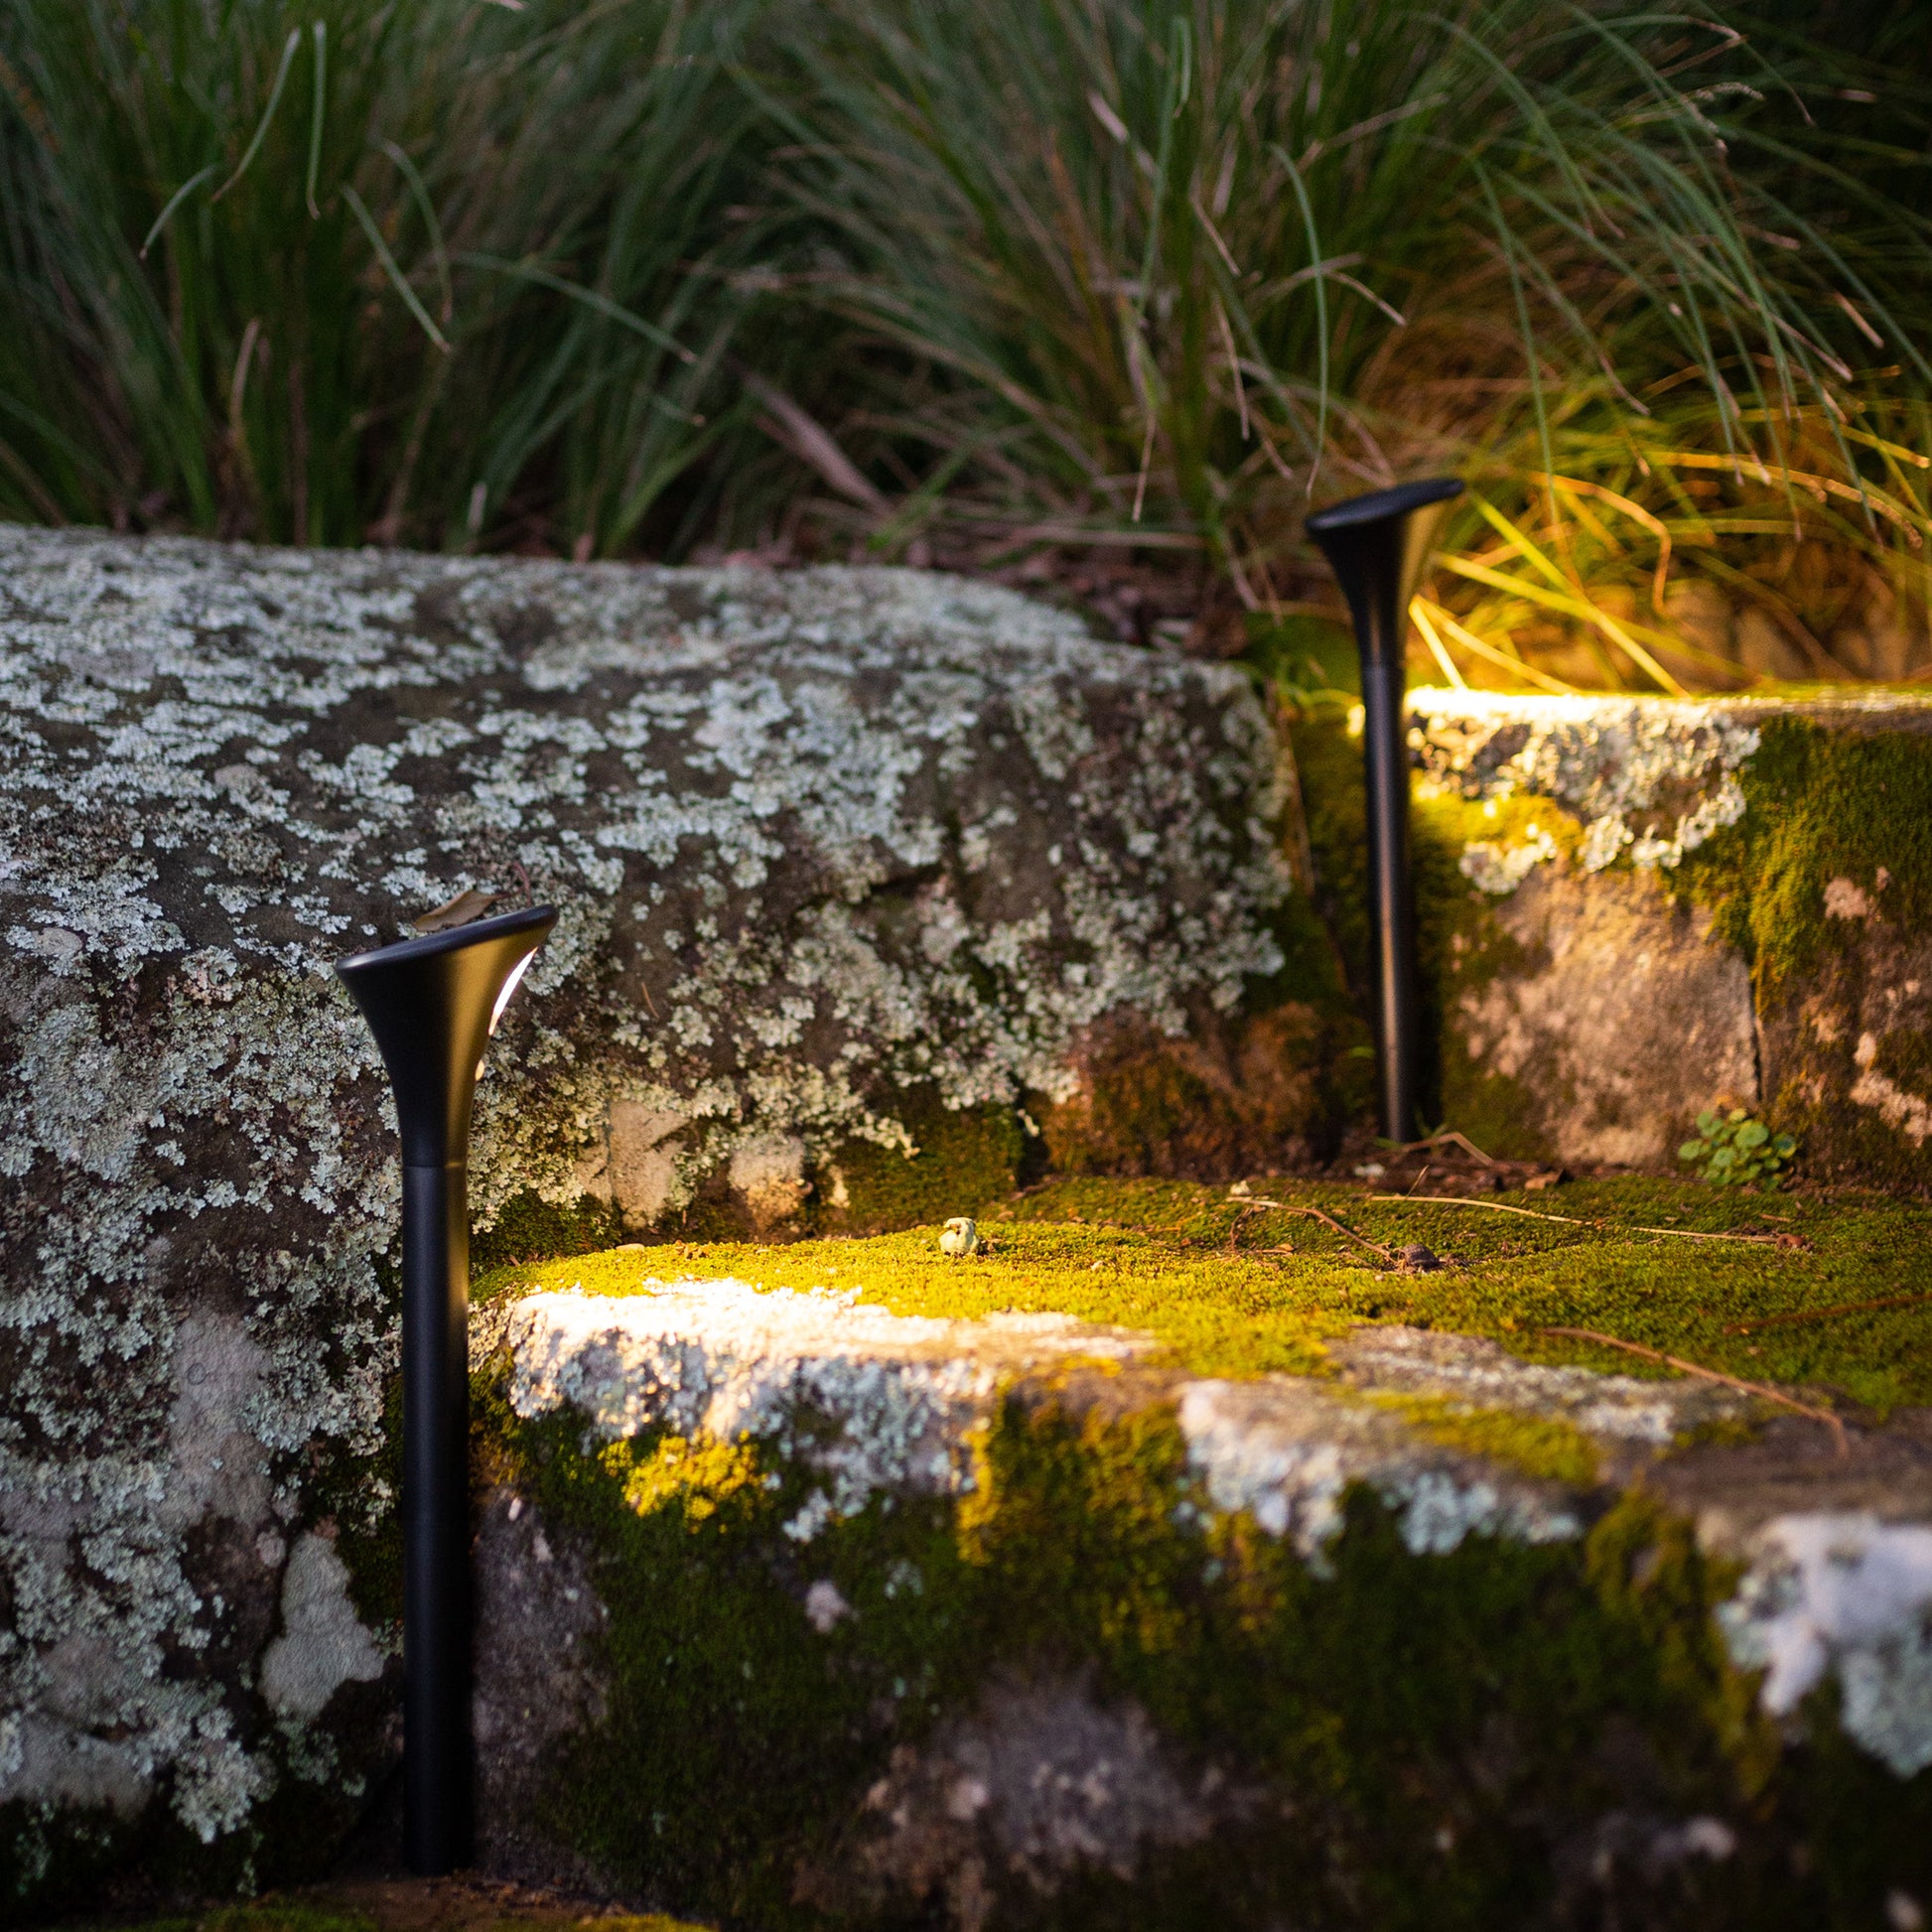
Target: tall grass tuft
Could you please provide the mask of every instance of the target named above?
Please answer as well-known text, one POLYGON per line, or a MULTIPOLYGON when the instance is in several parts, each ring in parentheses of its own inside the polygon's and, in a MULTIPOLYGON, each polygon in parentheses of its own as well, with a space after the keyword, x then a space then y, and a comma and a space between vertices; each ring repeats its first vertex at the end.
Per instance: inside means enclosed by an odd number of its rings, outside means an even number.
POLYGON ((846 321, 875 390, 853 427, 879 455, 942 485, 913 499, 930 533, 988 559, 1054 537, 1191 547, 1250 611, 1292 612, 1310 593, 1300 519, 1311 504, 1428 469, 1454 468, 1474 483, 1433 603, 1445 655, 1501 649, 1539 627, 1590 681, 1658 686, 1727 670, 1670 621, 1671 578, 1701 561, 1775 610, 1818 671, 1832 666, 1776 580, 1799 533, 1916 565, 1926 527, 1924 397, 1932 301, 1924 212, 1900 194, 1861 185, 1878 165, 1923 181, 1893 109, 1880 142, 1818 124, 1861 74, 1857 63, 1775 33, 1764 44, 1690 10, 1464 0, 983 0, 973 7, 824 0, 834 30, 798 37, 789 179, 797 206, 838 239, 841 269, 811 278, 811 294, 846 321))
POLYGON ((192 527, 299 542, 544 542, 612 550, 676 531, 692 506, 666 500, 719 434, 720 359, 744 303, 721 270, 746 239, 724 213, 757 165, 746 98, 726 71, 751 7, 742 0, 533 0, 520 11, 457 0, 312 0, 300 6, 225 0, 13 0, 0 19, 0 501, 11 515, 192 527))
POLYGON ((1450 678, 1657 688, 1893 672, 1873 626, 1925 639, 1932 460, 1932 89, 1913 10, 1862 0, 1820 17, 1789 0, 1716 10, 1576 0, 15 0, 0 13, 0 513, 277 539, 658 554, 753 543, 1054 573, 1075 560, 1162 577, 1200 648, 1227 648, 1333 603, 1301 533, 1310 506, 1426 470, 1455 469, 1471 485, 1417 609, 1432 661, 1450 678))

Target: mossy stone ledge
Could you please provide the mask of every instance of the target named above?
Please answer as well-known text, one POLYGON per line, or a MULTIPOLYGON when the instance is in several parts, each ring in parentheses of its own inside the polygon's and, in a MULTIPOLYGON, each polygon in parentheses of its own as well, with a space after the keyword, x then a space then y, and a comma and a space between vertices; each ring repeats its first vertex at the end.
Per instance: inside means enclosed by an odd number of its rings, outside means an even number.
MULTIPOLYGON (((1714 1105, 1740 1107, 1799 1137, 1810 1176, 1926 1191, 1932 1172, 1932 698, 1913 691, 1818 691, 1714 700, 1511 694, 1424 689, 1410 693, 1421 949, 1435 1063, 1429 1108, 1496 1156, 1667 1171, 1698 1112, 1714 1105)), ((1330 709, 1296 729, 1321 897, 1343 953, 1359 977, 1362 952, 1358 758, 1342 712, 1330 709)))
MULTIPOLYGON (((526 1776, 486 1820, 506 1860, 577 1859, 677 1908, 759 1926, 1855 1926, 1932 1895, 1932 1432, 1914 1407, 1855 1420, 1844 1456, 1826 1427, 1718 1382, 1586 1367, 1562 1339, 1514 1353, 1472 1328, 1509 1324, 1434 1275, 1395 1275, 1329 1235, 1283 1260, 1295 1208, 1318 1206, 1385 1245, 1407 1207, 1294 1188, 1264 1228, 1219 1192, 1087 1182, 1048 1188, 990 1218, 991 1252, 947 1261, 932 1232, 790 1246, 627 1249, 501 1275, 475 1333, 488 1470, 479 1557, 492 1601, 567 1582, 547 1656, 483 1638, 483 1705, 552 1714, 526 1776), (1209 1372, 1245 1346, 1274 1373, 1209 1372), (1189 1299, 1227 1311, 1212 1332, 1188 1322, 1189 1299), (1147 1328, 1120 1320, 1138 1299, 1161 1312, 1147 1328)), ((1529 1253, 1587 1314, 1618 1296, 1639 1230, 1581 1243, 1553 1224, 1529 1253)), ((1450 1272, 1492 1277, 1513 1265, 1491 1218, 1465 1203, 1433 1211, 1476 1223, 1450 1272)), ((1807 1224, 1840 1270, 1869 1236, 1821 1207, 1807 1224)), ((1602 1195, 1597 1222, 1684 1208, 1602 1195)), ((1725 1264, 1699 1258, 1700 1293, 1715 1293, 1725 1264)), ((1834 1292, 1824 1265, 1786 1295, 1834 1292)), ((1926 1315, 1906 1311, 1921 1369, 1926 1315)))

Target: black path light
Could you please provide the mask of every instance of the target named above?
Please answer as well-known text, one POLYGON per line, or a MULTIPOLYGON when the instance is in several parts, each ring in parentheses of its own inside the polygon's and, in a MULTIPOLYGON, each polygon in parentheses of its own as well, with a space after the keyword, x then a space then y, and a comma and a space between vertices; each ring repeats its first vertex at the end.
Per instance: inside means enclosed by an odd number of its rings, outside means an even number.
POLYGON ((470 1645, 468 1421, 469 1233, 467 1168, 474 1096, 488 1038, 527 965, 557 920, 555 907, 541 906, 473 922, 342 960, 336 967, 375 1035, 394 1091, 403 1153, 403 1312, 404 1763, 406 1859, 417 1875, 441 1875, 468 1862, 471 1853, 470 1645))
POLYGON ((1407 613, 1412 590, 1447 505, 1463 487, 1457 480, 1436 478, 1353 498, 1308 517, 1307 527, 1341 584, 1353 619, 1361 664, 1370 893, 1381 1129, 1388 1140, 1405 1143, 1418 1133, 1414 915, 1408 836, 1409 777, 1404 701, 1407 613))

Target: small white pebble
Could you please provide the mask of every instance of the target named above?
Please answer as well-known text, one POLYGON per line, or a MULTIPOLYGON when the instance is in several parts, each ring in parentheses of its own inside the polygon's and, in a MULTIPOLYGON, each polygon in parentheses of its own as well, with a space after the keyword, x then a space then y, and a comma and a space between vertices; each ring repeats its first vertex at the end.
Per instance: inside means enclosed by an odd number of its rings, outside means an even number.
POLYGON ((979 1243, 975 1221, 967 1217, 953 1217, 945 1223, 940 1236, 939 1245, 942 1253, 951 1257, 969 1256, 977 1252, 979 1243))

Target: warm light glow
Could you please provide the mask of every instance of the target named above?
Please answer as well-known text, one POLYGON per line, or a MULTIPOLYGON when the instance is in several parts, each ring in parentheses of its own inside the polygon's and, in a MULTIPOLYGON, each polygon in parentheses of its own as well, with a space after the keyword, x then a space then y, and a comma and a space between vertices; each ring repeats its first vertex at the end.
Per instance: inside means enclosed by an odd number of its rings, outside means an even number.
POLYGON ((492 1037, 506 1006, 535 955, 535 946, 517 962, 508 976, 497 996, 489 1024, 489 1034, 492 1037))

